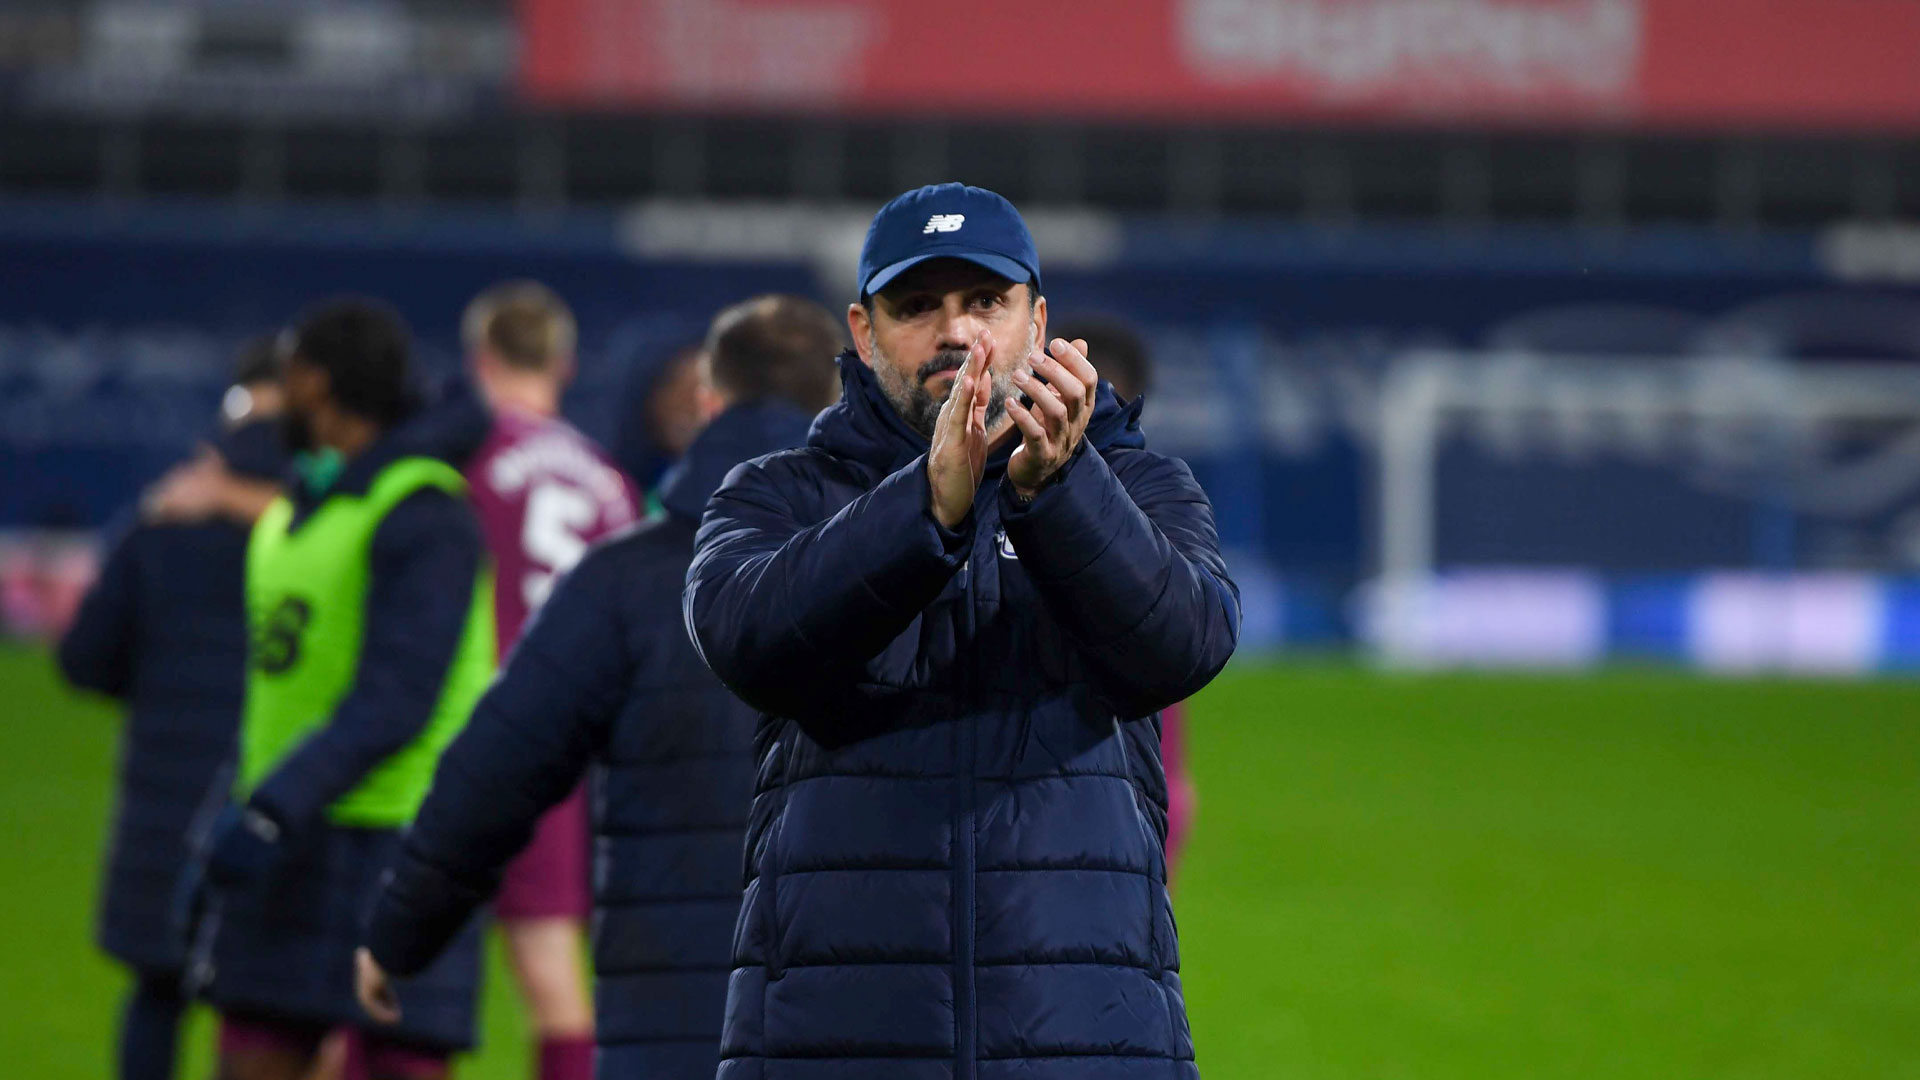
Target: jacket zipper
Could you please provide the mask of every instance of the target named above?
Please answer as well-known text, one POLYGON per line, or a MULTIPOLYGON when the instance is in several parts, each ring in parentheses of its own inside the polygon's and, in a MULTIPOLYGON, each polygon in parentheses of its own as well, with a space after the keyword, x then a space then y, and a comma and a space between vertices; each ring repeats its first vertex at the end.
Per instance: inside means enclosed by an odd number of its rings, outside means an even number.
MULTIPOLYGON (((956 718, 956 773, 958 778, 960 809, 955 847, 956 877, 956 962, 955 1005, 956 1027, 956 1077, 960 1080, 974 1080, 977 1059, 975 960, 975 846, 974 735, 969 712, 975 689, 973 667, 963 662, 960 669, 962 694, 960 714, 956 718)), ((978 531, 962 570, 965 608, 962 656, 968 655, 977 627, 975 600, 976 575, 971 572, 971 560, 979 554, 978 531)))

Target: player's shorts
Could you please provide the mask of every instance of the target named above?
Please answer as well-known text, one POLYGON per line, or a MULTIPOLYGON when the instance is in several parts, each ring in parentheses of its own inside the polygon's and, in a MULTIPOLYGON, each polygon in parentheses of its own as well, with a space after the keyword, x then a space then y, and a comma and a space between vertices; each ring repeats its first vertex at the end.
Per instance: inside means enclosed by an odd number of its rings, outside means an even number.
MULTIPOLYGON (((354 995, 354 960, 383 873, 397 855, 401 841, 399 831, 318 825, 303 833, 289 852, 260 881, 216 896, 202 925, 203 939, 190 962, 190 977, 206 983, 206 997, 224 1015, 265 1017, 323 1032, 339 1027, 374 1028, 374 1021, 362 1011, 354 995)), ((457 1050, 473 1046, 483 918, 475 917, 432 965, 417 975, 394 981, 403 1014, 397 1025, 376 1029, 386 1039, 428 1049, 457 1050)))
POLYGON ((505 869, 495 905, 496 917, 504 922, 551 918, 586 919, 591 911, 589 817, 584 783, 541 818, 528 845, 505 869))
MULTIPOLYGON (((343 1073, 348 1076, 371 1076, 394 1080, 436 1080, 447 1075, 450 1053, 444 1049, 424 1048, 395 1040, 381 1033, 346 1028, 348 1063, 343 1073)), ((222 1014, 218 1050, 224 1056, 263 1052, 312 1059, 332 1031, 324 1026, 245 1013, 222 1014)))

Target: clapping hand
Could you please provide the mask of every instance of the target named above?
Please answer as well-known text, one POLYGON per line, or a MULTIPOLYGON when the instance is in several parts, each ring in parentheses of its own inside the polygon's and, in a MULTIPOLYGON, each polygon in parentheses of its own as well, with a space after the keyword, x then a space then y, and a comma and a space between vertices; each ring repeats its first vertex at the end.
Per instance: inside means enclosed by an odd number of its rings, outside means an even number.
POLYGON ((1087 357, 1087 341, 1054 339, 1048 352, 1035 351, 1031 361, 1031 372, 1017 368, 1012 375, 1015 384, 1033 402, 1030 406, 1017 399, 1007 401, 1007 412, 1023 441, 1008 461, 1007 476, 1017 495, 1030 499, 1064 466, 1078 448, 1094 409, 1099 375, 1087 357))
POLYGON ((927 466, 934 516, 946 529, 956 528, 970 512, 990 449, 986 421, 992 381, 989 371, 992 348, 992 339, 983 333, 970 348, 936 421, 927 466))

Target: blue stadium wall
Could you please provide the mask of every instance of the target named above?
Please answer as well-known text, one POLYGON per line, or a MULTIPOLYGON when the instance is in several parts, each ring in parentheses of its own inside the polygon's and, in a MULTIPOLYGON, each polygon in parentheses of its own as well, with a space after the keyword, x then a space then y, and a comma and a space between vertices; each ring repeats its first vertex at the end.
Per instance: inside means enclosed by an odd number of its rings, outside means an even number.
MULTIPOLYGON (((1681 354, 1738 342, 1783 356, 1913 355, 1920 339, 1902 343, 1903 314, 1920 303, 1911 287, 1836 258, 1831 234, 1642 229, 1623 233, 1516 227, 1312 227, 1273 221, 1206 222, 1100 218, 1102 239, 1057 260, 1042 250, 1052 317, 1115 313, 1145 327, 1160 367, 1145 419, 1151 441, 1190 460, 1215 500, 1223 535, 1250 586, 1249 630, 1256 643, 1341 641, 1354 631, 1352 588, 1367 575, 1371 487, 1370 392, 1390 357, 1420 347, 1681 354), (1883 327, 1852 335, 1819 330, 1862 303, 1883 327), (1816 311, 1785 327, 1782 309, 1816 311)), ((313 299, 349 292, 391 301, 414 326, 428 370, 445 376, 457 370, 457 319, 466 300, 503 277, 538 277, 571 300, 582 324, 581 373, 568 409, 589 432, 611 443, 624 419, 626 371, 698 336, 714 309, 755 292, 801 292, 838 307, 849 299, 851 270, 790 249, 647 250, 620 213, 575 212, 547 218, 444 209, 252 208, 176 203, 129 206, 8 200, 0 208, 0 463, 0 528, 100 524, 208 429, 235 344, 285 324, 313 299)), ((1539 561, 1621 575, 1727 569, 1789 570, 1804 564, 1819 532, 1800 529, 1783 546, 1764 500, 1694 490, 1658 497, 1674 477, 1623 462, 1586 470, 1572 490, 1561 472, 1475 463, 1471 449, 1443 454, 1442 475, 1459 474, 1436 524, 1442 552, 1469 564, 1539 561), (1540 512, 1490 531, 1475 524, 1489 506, 1538 505, 1540 512), (1653 506, 1685 527, 1642 529, 1636 514, 1595 513, 1611 505, 1653 506)), ((1636 650, 1663 632, 1631 630, 1636 650)))

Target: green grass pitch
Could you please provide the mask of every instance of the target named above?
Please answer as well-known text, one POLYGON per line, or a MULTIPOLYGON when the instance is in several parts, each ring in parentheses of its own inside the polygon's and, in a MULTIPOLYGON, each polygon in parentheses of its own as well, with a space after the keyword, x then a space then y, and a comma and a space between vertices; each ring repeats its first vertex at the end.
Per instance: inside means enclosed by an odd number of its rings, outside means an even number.
MULTIPOLYGON (((1201 789, 1198 827, 1176 887, 1189 1003, 1203 1074, 1215 1080, 1552 1077, 1920 1077, 1920 685, 1710 681, 1663 673, 1619 672, 1588 677, 1388 676, 1345 665, 1238 665, 1192 705, 1191 754, 1201 789)), ((59 688, 44 653, 0 649, 0 926, 8 931, 0 1035, 8 1075, 54 1078, 107 1076, 111 1025, 123 976, 90 947, 90 923, 115 736, 113 709, 59 688)), ((525 1078, 527 1050, 506 982, 496 966, 487 986, 486 1050, 460 1068, 463 1078, 525 1078)), ((205 1018, 190 1032, 187 1077, 208 1076, 205 1018)))

